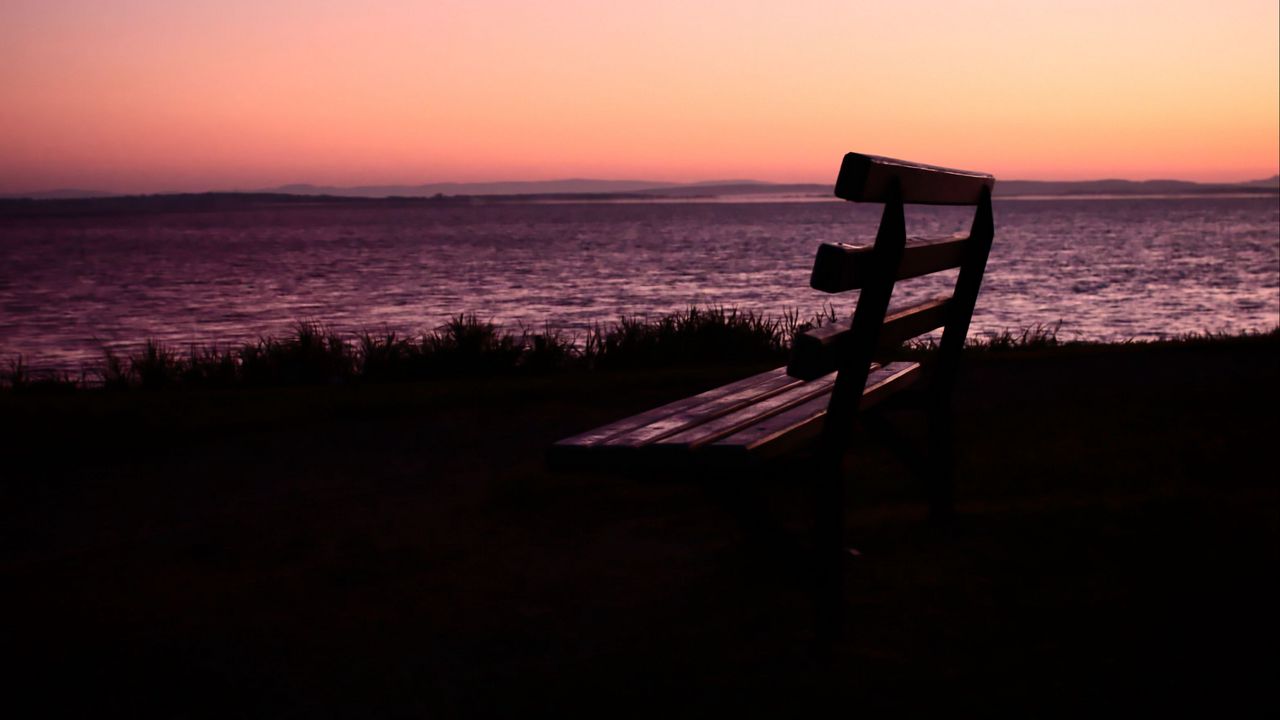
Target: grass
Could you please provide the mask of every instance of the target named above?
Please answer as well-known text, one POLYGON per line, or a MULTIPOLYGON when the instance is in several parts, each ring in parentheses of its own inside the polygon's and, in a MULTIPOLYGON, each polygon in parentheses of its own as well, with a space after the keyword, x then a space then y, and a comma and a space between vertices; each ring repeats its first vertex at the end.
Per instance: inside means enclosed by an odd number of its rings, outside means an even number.
POLYGON ((77 379, 65 372, 34 372, 27 364, 24 356, 20 354, 8 361, 6 369, 0 373, 0 388, 7 388, 14 391, 30 391, 47 393, 73 391, 85 385, 84 378, 77 379))
POLYGON ((588 334, 582 357, 589 365, 603 367, 633 367, 704 362, 785 360, 795 333, 817 324, 817 318, 802 323, 794 311, 776 318, 735 309, 693 307, 685 311, 652 318, 640 316, 624 317, 607 329, 598 326, 588 334))
POLYGON ((1041 349, 1057 347, 1061 344, 1058 338, 1061 321, 1052 325, 1037 324, 1017 331, 1007 330, 997 333, 993 333, 975 338, 970 346, 996 352, 1018 349, 1041 349))
POLYGON ((156 340, 147 340, 139 352, 122 356, 105 349, 102 361, 78 380, 66 374, 34 374, 21 356, 10 362, 8 371, 0 374, 0 384, 16 391, 96 385, 104 388, 153 390, 176 387, 251 387, 396 382, 456 377, 518 375, 601 368, 652 368, 727 361, 742 363, 785 360, 793 334, 823 321, 822 315, 801 323, 795 311, 776 318, 738 309, 695 308, 655 317, 633 316, 592 328, 579 343, 578 336, 546 325, 539 331, 523 328, 513 331, 472 314, 459 314, 441 326, 415 337, 388 330, 345 336, 316 321, 298 321, 286 337, 266 337, 238 346, 194 345, 185 353, 156 340))
MULTIPOLYGON (((0 374, 0 387, 17 392, 63 392, 94 386, 115 390, 138 389, 304 386, 417 381, 446 378, 503 376, 604 369, 658 369, 671 367, 786 362, 795 334, 838 320, 832 306, 803 321, 795 310, 774 316, 724 307, 691 308, 659 316, 625 316, 610 324, 593 326, 583 338, 545 324, 539 332, 522 326, 516 332, 472 314, 459 314, 435 329, 414 337, 387 330, 346 336, 317 321, 298 321, 285 337, 265 337, 239 346, 193 345, 185 353, 152 338, 137 352, 122 357, 105 348, 102 361, 77 377, 67 373, 33 371, 22 356, 12 359, 0 374)), ((967 343, 973 352, 998 353, 1098 347, 1100 343, 1059 338, 1060 323, 974 336, 967 343)), ((1122 345, 1275 340, 1280 330, 1234 336, 1221 333, 1190 334, 1161 340, 1127 340, 1122 345)), ((911 342, 906 349, 911 356, 937 349, 937 339, 929 337, 911 342)))

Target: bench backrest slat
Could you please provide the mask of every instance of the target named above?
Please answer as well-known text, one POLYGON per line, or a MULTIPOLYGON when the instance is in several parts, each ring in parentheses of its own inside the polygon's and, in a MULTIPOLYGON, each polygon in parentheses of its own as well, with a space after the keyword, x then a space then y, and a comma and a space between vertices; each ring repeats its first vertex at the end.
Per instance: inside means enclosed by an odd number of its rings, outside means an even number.
POLYGON ((975 205, 981 200, 983 189, 990 191, 994 183, 993 175, 920 164, 886 157, 849 153, 843 159, 834 194, 842 199, 858 202, 889 202, 891 192, 898 192, 901 202, 908 204, 975 205))
MULTIPOLYGON (((841 243, 825 243, 819 247, 811 275, 810 285, 814 289, 830 293, 836 293, 862 288, 876 269, 871 245, 852 245, 841 243)), ((933 239, 908 239, 895 279, 904 280, 958 267, 963 261, 967 235, 933 239)))
MULTIPOLYGON (((808 380, 830 372, 838 367, 840 358, 852 340, 852 330, 850 325, 838 322, 815 328, 794 337, 792 357, 786 373, 792 377, 808 380)), ((893 311, 884 318, 873 359, 888 359, 904 342, 945 325, 951 296, 940 296, 893 311)))

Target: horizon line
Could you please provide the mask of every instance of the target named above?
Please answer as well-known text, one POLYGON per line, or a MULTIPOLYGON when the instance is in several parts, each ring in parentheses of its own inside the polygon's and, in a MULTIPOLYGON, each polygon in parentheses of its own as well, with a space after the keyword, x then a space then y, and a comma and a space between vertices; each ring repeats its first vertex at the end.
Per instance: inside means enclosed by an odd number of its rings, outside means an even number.
MULTIPOLYGON (((577 183, 628 184, 641 186, 630 190, 572 191, 563 194, 583 194, 639 192, 665 188, 686 188, 702 186, 758 185, 762 186, 833 185, 835 181, 783 181, 748 179, 711 179, 680 182, 623 178, 566 177, 532 180, 434 181, 414 183, 370 183, 354 185, 339 185, 308 182, 288 182, 269 187, 190 190, 136 190, 117 191, 68 186, 37 190, 26 190, 0 193, 0 199, 21 199, 39 195, 76 194, 86 196, 117 197, 160 195, 209 194, 298 194, 288 192, 287 188, 312 188, 318 190, 353 191, 388 188, 410 189, 437 186, 529 185, 577 183)), ((996 183, 1035 183, 1076 184, 1114 182, 1141 184, 1145 183, 1172 182, 1206 186, 1232 186, 1280 180, 1280 173, 1269 176, 1230 181, 1204 181, 1165 177, 1138 179, 1107 177, 1076 180, 1021 178, 996 179, 996 183)), ((520 193, 488 193, 499 195, 520 193)))

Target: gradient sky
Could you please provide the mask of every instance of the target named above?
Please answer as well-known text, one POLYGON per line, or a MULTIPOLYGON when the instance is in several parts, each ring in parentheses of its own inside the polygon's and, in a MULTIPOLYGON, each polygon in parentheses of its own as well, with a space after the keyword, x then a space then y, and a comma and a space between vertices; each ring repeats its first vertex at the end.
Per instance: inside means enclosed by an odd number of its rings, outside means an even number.
POLYGON ((905 0, 886 2, 775 0, 605 2, 580 0, 217 0, 0 0, 0 193, 71 187, 134 192, 258 188, 294 182, 343 185, 579 177, 691 180, 730 178, 828 182, 848 149, 986 171, 1007 179, 1175 178, 1211 181, 1255 179, 1277 174, 1280 161, 1280 4, 1275 0, 1161 1, 905 0))

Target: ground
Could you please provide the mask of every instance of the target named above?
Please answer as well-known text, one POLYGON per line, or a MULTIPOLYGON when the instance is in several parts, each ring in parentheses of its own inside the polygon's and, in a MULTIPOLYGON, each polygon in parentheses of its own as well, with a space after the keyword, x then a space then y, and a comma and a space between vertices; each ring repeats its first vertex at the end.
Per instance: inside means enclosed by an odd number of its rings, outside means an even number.
POLYGON ((778 714, 834 701, 849 712, 1001 709, 1045 713, 1121 706, 1133 710, 1275 713, 1280 493, 1274 479, 1278 356, 1272 340, 976 354, 967 359, 956 405, 961 425, 957 519, 947 528, 929 524, 919 488, 900 464, 875 443, 861 442, 850 464, 849 537, 847 632, 829 665, 814 660, 808 580, 801 563, 809 498, 806 478, 785 470, 759 493, 776 532, 764 537, 743 530, 740 491, 678 477, 552 472, 543 460, 551 441, 761 368, 677 369, 390 385, 221 391, 97 392, 0 395, 6 636, 13 702, 36 702, 44 715, 71 708, 181 717, 452 716, 604 711, 612 715, 699 714, 724 705, 751 714, 778 714))

